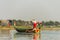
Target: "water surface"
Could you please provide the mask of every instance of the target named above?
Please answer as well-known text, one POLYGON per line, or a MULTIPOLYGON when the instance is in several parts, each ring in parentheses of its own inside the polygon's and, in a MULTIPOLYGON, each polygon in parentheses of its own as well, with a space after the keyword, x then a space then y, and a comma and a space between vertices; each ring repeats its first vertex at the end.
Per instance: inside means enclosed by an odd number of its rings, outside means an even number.
POLYGON ((0 30, 0 40, 40 40, 40 34, 38 33, 26 33, 24 32, 20 33, 22 32, 18 33, 17 31, 13 30, 0 30))
POLYGON ((51 30, 53 31, 48 30, 45 30, 41 31, 41 40, 60 40, 60 30, 51 30))
POLYGON ((60 40, 60 30, 55 31, 57 30, 48 31, 50 30, 44 30, 39 33, 26 33, 24 32, 20 33, 22 32, 18 33, 17 31, 13 30, 0 30, 0 40, 60 40))

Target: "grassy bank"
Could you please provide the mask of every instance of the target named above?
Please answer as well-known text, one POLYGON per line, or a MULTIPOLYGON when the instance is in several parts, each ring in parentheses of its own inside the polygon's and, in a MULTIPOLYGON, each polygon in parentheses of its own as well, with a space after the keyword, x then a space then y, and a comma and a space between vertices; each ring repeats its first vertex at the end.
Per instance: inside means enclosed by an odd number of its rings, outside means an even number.
POLYGON ((58 27, 55 27, 51 28, 41 28, 41 30, 60 30, 60 28, 58 27))
MULTIPOLYGON (((2 27, 3 26, 0 26, 0 30, 14 30, 15 29, 14 26, 9 26, 11 27, 6 26, 2 27)), ((60 27, 54 27, 50 28, 46 27, 42 27, 41 30, 60 30, 60 27)), ((29 28, 28 29, 32 27, 30 27, 26 26, 28 27, 24 26, 15 26, 19 28, 18 29, 20 28, 25 29, 29 28)))
POLYGON ((14 30, 14 27, 13 26, 7 27, 9 26, 3 26, 5 27, 0 26, 0 30, 14 30))

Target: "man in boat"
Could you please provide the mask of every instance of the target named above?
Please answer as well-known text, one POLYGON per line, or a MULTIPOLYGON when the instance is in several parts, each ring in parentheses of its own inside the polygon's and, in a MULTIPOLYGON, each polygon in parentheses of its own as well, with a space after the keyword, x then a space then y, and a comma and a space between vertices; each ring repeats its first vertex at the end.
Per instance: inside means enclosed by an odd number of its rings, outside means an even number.
POLYGON ((38 22, 38 28, 41 29, 42 23, 43 22, 38 22))
POLYGON ((33 30, 34 32, 38 32, 39 30, 40 29, 36 26, 38 25, 36 20, 34 20, 33 23, 33 30))
POLYGON ((42 22, 37 22, 35 19, 33 22, 33 31, 38 32, 40 31, 42 24, 42 22))
POLYGON ((33 23, 33 30, 36 30, 37 25, 37 21, 34 20, 33 23))

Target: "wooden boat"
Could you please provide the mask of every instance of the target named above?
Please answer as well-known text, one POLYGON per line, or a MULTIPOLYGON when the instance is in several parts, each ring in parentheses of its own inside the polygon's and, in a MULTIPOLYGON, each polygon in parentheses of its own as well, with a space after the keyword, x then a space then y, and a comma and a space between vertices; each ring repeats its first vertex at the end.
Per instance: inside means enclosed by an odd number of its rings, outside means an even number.
POLYGON ((15 28, 17 32, 34 32, 32 27, 30 26, 14 26, 14 28, 15 28))
POLYGON ((14 28, 15 28, 17 32, 38 32, 39 30, 38 31, 39 28, 35 30, 33 30, 33 26, 25 26, 27 25, 23 26, 16 26, 16 22, 14 22, 14 28))

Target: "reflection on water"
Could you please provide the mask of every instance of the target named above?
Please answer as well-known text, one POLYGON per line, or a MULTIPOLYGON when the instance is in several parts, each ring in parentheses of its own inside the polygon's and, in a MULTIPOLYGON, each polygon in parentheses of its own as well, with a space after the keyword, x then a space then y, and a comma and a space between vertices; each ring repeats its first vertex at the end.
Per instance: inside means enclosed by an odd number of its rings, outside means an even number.
POLYGON ((26 32, 19 33, 14 30, 0 30, 0 40, 40 40, 40 34, 38 33, 24 33, 26 32))
POLYGON ((17 40, 21 40, 19 39, 24 40, 32 40, 33 38, 31 34, 26 34, 22 33, 24 34, 20 33, 22 34, 18 33, 16 34, 15 35, 15 39, 17 40))
POLYGON ((40 40, 40 36, 39 33, 16 33, 15 36, 15 40, 40 40))
POLYGON ((33 37, 33 40, 40 40, 40 35, 36 33, 35 33, 33 37))
POLYGON ((10 30, 6 31, 8 30, 0 30, 0 40, 10 40, 11 38, 10 34, 10 30))

